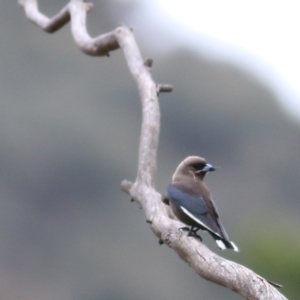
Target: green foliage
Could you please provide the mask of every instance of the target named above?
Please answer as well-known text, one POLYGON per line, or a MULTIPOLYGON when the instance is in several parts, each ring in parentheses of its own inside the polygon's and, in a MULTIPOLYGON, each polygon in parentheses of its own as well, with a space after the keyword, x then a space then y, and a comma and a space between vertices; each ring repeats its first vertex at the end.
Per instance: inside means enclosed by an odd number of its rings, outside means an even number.
POLYGON ((300 240, 296 228, 293 227, 291 223, 282 221, 281 223, 275 218, 267 218, 264 220, 249 224, 243 231, 245 238, 243 241, 242 260, 247 261, 246 265, 260 275, 272 281, 277 282, 283 285, 282 293, 289 299, 297 299, 299 295, 300 261, 300 240))

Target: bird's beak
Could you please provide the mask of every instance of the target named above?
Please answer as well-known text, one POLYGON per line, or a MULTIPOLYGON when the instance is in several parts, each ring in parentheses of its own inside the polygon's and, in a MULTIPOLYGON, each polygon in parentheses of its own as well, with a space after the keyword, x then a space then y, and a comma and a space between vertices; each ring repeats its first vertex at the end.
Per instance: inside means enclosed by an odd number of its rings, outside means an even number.
POLYGON ((206 164, 204 168, 201 170, 204 172, 209 172, 214 171, 217 169, 215 167, 210 164, 206 164))

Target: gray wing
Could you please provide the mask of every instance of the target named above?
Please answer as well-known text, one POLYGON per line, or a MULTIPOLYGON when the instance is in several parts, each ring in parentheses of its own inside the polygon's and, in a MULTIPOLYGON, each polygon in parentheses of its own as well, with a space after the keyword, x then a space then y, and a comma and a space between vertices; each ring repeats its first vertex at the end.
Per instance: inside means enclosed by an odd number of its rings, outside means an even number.
POLYGON ((175 186, 171 184, 167 189, 168 199, 182 211, 186 215, 199 224, 199 228, 206 230, 210 233, 215 240, 217 244, 222 250, 228 248, 238 252, 238 249, 234 243, 230 241, 226 232, 219 218, 219 213, 217 208, 213 200, 209 199, 211 203, 216 216, 212 217, 208 212, 208 208, 204 200, 200 197, 196 197, 182 191, 175 186))
POLYGON ((182 191, 172 184, 168 186, 167 191, 168 197, 170 201, 178 207, 183 207, 192 213, 196 215, 204 215, 208 213, 208 209, 206 204, 203 200, 202 198, 195 197, 187 193, 182 191))
POLYGON ((200 197, 196 197, 189 194, 181 190, 172 184, 168 186, 167 191, 169 200, 179 208, 187 215, 201 226, 198 227, 203 227, 210 232, 218 236, 222 237, 222 232, 219 227, 217 221, 212 218, 208 213, 208 208, 204 200, 200 197))
POLYGON ((217 216, 216 221, 218 225, 218 227, 219 227, 222 234, 222 237, 229 241, 229 237, 225 229, 222 224, 220 219, 218 210, 216 205, 214 201, 211 198, 210 202, 211 200, 212 205, 217 216))

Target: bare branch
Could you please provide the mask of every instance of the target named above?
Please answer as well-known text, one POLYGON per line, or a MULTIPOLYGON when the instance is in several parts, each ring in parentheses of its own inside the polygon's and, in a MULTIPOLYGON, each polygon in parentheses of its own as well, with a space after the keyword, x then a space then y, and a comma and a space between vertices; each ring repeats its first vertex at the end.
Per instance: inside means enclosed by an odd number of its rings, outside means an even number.
POLYGON ((24 8, 27 18, 40 27, 45 31, 49 33, 52 33, 58 30, 70 21, 70 17, 68 5, 67 5, 56 15, 52 18, 51 19, 47 17, 43 14, 39 12, 38 8, 38 4, 36 0, 19 0, 19 6, 20 4, 24 8))
POLYGON ((150 69, 152 67, 153 63, 153 59, 149 58, 147 58, 144 62, 145 66, 149 67, 150 69))
POLYGON ((48 33, 52 33, 59 29, 71 20, 71 31, 73 35, 75 43, 76 43, 82 52, 92 56, 108 56, 109 52, 119 48, 114 32, 107 33, 94 38, 91 38, 88 33, 86 27, 86 13, 94 6, 90 3, 86 3, 81 0, 71 0, 58 14, 51 18, 47 17, 38 10, 37 0, 19 0, 19 4, 24 8, 27 18, 48 33))
POLYGON ((162 92, 172 91, 172 85, 156 85, 151 76, 150 71, 152 60, 143 60, 131 30, 123 25, 113 31, 92 39, 87 32, 86 25, 86 12, 92 8, 91 3, 85 3, 81 0, 71 0, 57 15, 50 19, 39 12, 36 0, 20 0, 28 18, 47 32, 55 32, 70 20, 72 33, 76 43, 83 52, 89 55, 102 56, 120 47, 123 51, 130 71, 138 87, 142 108, 142 120, 137 177, 134 183, 124 180, 121 184, 122 190, 127 193, 144 209, 147 221, 161 243, 165 243, 171 248, 201 276, 210 281, 229 288, 249 300, 282 300, 287 299, 266 280, 247 268, 243 266, 223 258, 210 251, 204 244, 192 237, 188 237, 185 233, 180 231, 182 224, 174 218, 165 198, 155 190, 154 183, 156 172, 156 157, 159 139, 160 121, 160 111, 157 93, 162 92))
POLYGON ((139 157, 139 161, 137 178, 137 182, 148 187, 154 187, 154 180, 156 172, 156 156, 159 138, 160 120, 160 113, 157 94, 156 91, 156 85, 144 64, 139 50, 131 30, 123 26, 121 26, 115 31, 118 42, 124 53, 130 71, 138 87, 139 92, 142 105, 142 124, 139 157))
POLYGON ((157 93, 164 92, 172 92, 173 90, 173 86, 168 84, 158 84, 157 87, 157 93))
POLYGON ((71 0, 69 4, 69 10, 71 17, 71 30, 75 41, 79 48, 85 53, 89 55, 96 56, 108 56, 109 52, 119 48, 119 46, 115 37, 114 32, 110 32, 99 36, 95 38, 91 38, 88 33, 86 27, 86 12, 90 10, 92 7, 91 3, 86 3, 81 0, 71 0))

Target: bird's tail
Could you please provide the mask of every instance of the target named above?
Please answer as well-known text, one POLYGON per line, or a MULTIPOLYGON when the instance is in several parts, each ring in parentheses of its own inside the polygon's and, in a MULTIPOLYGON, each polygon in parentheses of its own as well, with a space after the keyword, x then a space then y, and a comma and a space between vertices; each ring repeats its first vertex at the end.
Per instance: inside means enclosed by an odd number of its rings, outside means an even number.
POLYGON ((227 249, 231 249, 237 252, 239 251, 238 247, 231 241, 226 240, 217 235, 210 232, 212 236, 216 242, 219 248, 223 250, 227 249))

